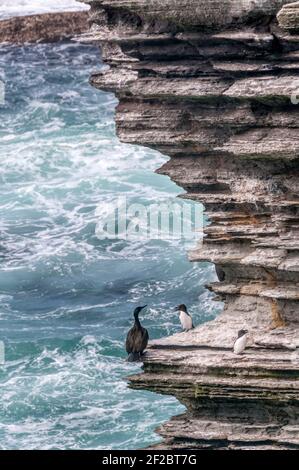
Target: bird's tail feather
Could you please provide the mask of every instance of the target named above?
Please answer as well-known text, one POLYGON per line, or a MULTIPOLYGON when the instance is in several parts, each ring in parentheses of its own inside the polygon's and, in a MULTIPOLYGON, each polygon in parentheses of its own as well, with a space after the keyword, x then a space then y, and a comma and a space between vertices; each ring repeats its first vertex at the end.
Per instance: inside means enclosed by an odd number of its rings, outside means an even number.
POLYGON ((140 355, 141 354, 132 352, 128 354, 127 362, 128 360, 128 362, 132 362, 139 361, 140 359, 140 355))

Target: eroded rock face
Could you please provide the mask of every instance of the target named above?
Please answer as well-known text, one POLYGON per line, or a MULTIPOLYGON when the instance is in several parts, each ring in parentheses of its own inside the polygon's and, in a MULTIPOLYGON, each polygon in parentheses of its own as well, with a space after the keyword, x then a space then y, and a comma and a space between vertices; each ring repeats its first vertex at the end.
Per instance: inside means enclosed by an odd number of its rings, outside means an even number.
POLYGON ((287 30, 291 32, 298 33, 299 31, 299 2, 296 2, 285 5, 279 13, 278 16, 278 20, 279 24, 282 28, 287 30))
POLYGON ((47 13, 41 14, 15 17, 0 21, 0 43, 7 43, 20 44, 28 42, 32 43, 44 41, 45 42, 51 42, 69 38, 75 35, 88 31, 88 13, 84 11, 76 12, 47 13))
POLYGON ((152 342, 144 363, 144 373, 131 378, 131 386, 174 395, 188 408, 186 414, 170 421, 159 430, 164 439, 162 447, 179 448, 276 448, 299 448, 298 395, 299 360, 299 206, 299 136, 298 132, 299 64, 298 37, 279 28, 276 16, 287 1, 193 0, 98 0, 90 2, 93 27, 86 39, 100 43, 104 59, 110 68, 91 77, 93 86, 116 93, 120 101, 116 117, 118 133, 122 141, 156 148, 172 158, 158 171, 169 176, 186 191, 183 197, 204 203, 211 224, 205 229, 204 247, 195 248, 190 255, 192 261, 209 261, 216 265, 220 281, 207 286, 225 304, 224 311, 217 319, 190 332, 152 342), (234 356, 232 346, 238 330, 245 327, 250 331, 249 345, 244 356, 234 356))

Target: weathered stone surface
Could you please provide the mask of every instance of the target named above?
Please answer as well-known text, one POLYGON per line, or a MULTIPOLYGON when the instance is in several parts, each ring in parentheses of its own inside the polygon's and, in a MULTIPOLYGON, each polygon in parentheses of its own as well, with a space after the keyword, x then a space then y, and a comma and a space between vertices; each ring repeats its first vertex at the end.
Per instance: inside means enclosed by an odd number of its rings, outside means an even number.
POLYGON ((277 15, 279 23, 282 28, 292 32, 298 32, 299 30, 299 2, 295 2, 286 5, 282 8, 278 15, 277 15))
POLYGON ((88 13, 84 11, 77 12, 72 12, 54 13, 42 14, 18 17, 14 17, 6 20, 0 21, 0 43, 6 42, 9 43, 23 43, 28 42, 32 43, 41 41, 50 42, 71 37, 77 34, 86 32, 88 29, 88 13))
POLYGON ((158 149, 172 158, 157 171, 168 176, 186 191, 181 197, 204 203, 210 223, 205 230, 204 242, 190 253, 191 261, 208 261, 216 264, 221 280, 207 286, 224 305, 224 311, 218 318, 189 332, 152 342, 144 361, 144 373, 130 378, 131 386, 174 395, 188 408, 185 415, 173 419, 159 430, 164 439, 161 447, 174 448, 290 449, 299 447, 299 334, 299 174, 298 105, 293 104, 299 90, 299 36, 281 30, 275 16, 287 1, 253 1, 135 0, 90 0, 92 29, 82 40, 99 43, 108 66, 104 73, 95 73, 90 80, 94 86, 116 93, 120 101, 116 114, 117 132, 124 142, 137 143, 158 149), (231 351, 238 329, 246 327, 250 332, 250 342, 245 354, 237 357, 231 351))
POLYGON ((82 0, 86 3, 100 7, 106 11, 113 10, 131 14, 131 19, 135 16, 144 21, 153 22, 157 29, 169 29, 169 23, 174 27, 182 29, 200 26, 207 28, 216 27, 220 27, 239 24, 257 18, 268 18, 276 14, 280 7, 289 2, 289 0, 209 0, 163 0, 163 3, 159 0, 82 0))

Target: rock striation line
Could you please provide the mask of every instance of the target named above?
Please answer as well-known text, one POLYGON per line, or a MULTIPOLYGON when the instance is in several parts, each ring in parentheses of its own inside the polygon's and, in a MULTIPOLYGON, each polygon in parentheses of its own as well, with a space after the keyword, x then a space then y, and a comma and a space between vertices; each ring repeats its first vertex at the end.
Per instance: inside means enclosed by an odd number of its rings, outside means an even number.
POLYGON ((299 37, 294 26, 298 21, 298 4, 275 0, 124 0, 89 0, 92 29, 82 40, 98 43, 108 66, 104 72, 92 74, 91 82, 95 87, 116 93, 119 100, 116 116, 117 132, 123 142, 155 148, 171 157, 157 172, 167 175, 186 191, 182 197, 203 203, 210 221, 205 230, 204 243, 189 254, 193 262, 207 261, 215 264, 220 280, 207 286, 224 305, 223 313, 216 319, 191 331, 152 342, 144 362, 144 373, 130 378, 131 387, 174 395, 186 406, 187 412, 159 428, 164 448, 273 449, 299 449, 299 381, 299 135, 298 131, 299 101, 299 37), (250 345, 243 356, 235 356, 231 350, 238 330, 245 327, 250 331, 250 345))

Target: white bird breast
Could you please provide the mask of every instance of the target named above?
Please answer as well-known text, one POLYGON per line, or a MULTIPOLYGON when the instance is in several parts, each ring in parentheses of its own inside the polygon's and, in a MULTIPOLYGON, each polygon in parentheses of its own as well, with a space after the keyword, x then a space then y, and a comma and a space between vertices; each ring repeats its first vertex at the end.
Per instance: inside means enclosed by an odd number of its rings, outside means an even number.
POLYGON ((192 320, 191 316, 187 315, 185 312, 181 311, 180 312, 180 321, 182 326, 184 330, 188 330, 192 329, 192 320))
POLYGON ((240 354, 245 350, 247 343, 248 335, 246 334, 239 338, 237 339, 234 345, 234 353, 236 354, 240 354))

